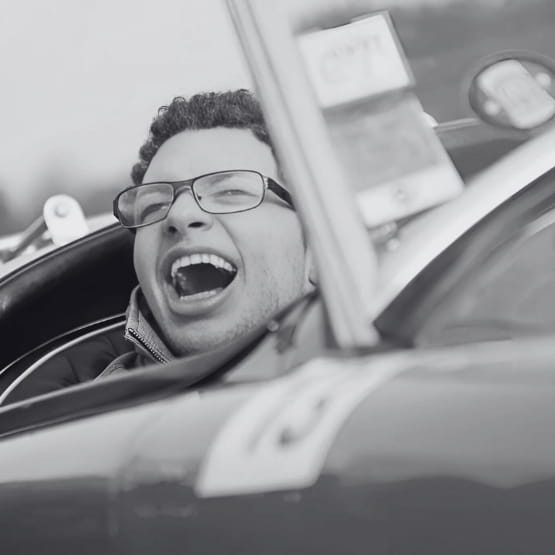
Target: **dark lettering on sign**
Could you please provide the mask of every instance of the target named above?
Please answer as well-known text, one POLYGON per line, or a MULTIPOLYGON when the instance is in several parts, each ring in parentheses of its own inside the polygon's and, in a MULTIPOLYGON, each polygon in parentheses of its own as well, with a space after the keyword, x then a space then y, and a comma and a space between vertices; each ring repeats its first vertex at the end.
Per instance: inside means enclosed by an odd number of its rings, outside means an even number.
POLYGON ((335 46, 323 54, 321 65, 321 72, 324 79, 329 82, 337 82, 358 75, 371 75, 374 71, 374 67, 375 53, 381 49, 381 37, 376 35, 356 37, 347 43, 343 43, 335 46))

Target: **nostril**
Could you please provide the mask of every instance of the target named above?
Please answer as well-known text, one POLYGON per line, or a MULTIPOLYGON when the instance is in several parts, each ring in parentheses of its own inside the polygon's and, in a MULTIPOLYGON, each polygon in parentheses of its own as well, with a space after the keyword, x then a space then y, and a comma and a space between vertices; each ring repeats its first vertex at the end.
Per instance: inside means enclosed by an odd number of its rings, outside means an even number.
POLYGON ((192 229, 190 228, 196 229, 206 227, 207 225, 206 223, 198 220, 194 220, 188 223, 184 222, 181 224, 177 222, 173 223, 168 221, 165 227, 167 233, 171 235, 178 234, 183 232, 187 229, 192 229))

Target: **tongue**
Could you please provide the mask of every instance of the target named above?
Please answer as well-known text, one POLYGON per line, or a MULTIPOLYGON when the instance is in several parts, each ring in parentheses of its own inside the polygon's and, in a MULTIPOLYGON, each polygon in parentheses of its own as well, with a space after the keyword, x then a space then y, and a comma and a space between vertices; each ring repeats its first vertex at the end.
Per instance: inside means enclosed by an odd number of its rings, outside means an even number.
POLYGON ((175 289, 180 297, 188 296, 204 292, 225 288, 233 280, 233 274, 223 269, 217 268, 210 264, 195 264, 178 270, 172 282, 175 289))

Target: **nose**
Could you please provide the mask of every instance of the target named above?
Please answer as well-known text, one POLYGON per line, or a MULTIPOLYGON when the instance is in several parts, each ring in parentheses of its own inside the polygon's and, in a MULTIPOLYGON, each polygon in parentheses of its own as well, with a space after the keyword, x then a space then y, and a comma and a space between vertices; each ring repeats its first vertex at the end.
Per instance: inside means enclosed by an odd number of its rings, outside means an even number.
POLYGON ((192 229, 209 229, 214 224, 214 216, 204 211, 199 207, 190 190, 185 190, 180 193, 176 199, 163 223, 165 232, 171 235, 178 234, 185 234, 192 229))

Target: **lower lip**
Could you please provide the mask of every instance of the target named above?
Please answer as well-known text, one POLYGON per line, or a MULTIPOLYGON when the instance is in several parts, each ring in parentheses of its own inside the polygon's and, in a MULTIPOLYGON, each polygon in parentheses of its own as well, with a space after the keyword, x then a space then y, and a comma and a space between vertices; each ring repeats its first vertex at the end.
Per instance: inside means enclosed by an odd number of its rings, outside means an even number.
POLYGON ((228 299, 237 281, 238 276, 235 276, 234 280, 225 288, 209 296, 201 296, 193 295, 184 297, 180 297, 172 285, 165 281, 163 286, 165 290, 170 311, 180 316, 196 316, 205 314, 214 311, 228 299))

